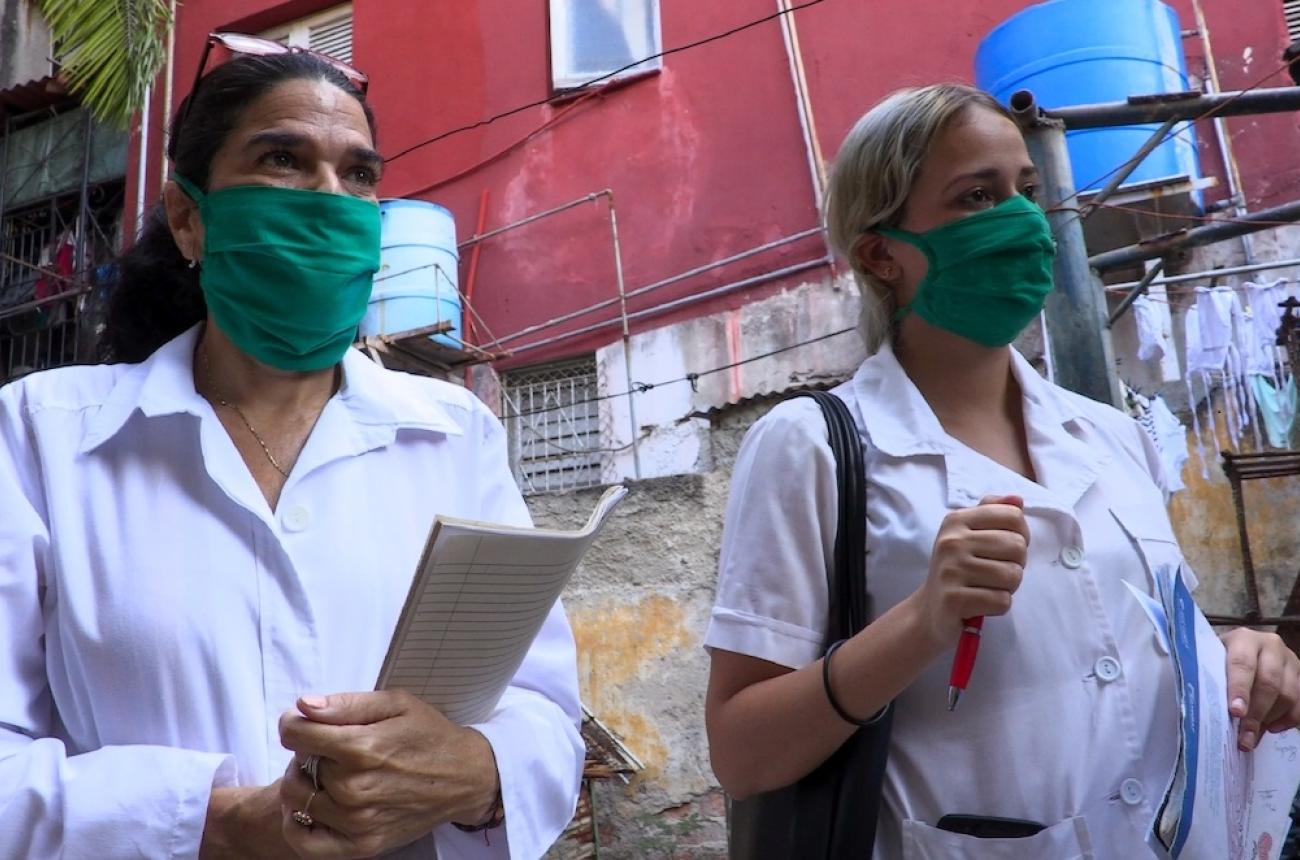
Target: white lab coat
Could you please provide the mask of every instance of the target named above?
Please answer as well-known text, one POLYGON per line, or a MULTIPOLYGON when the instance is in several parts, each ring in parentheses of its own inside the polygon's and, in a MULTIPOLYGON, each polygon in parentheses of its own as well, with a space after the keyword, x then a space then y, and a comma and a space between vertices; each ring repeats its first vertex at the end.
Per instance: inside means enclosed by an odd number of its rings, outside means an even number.
MULTIPOLYGON (((527 525, 530 517, 508 469, 503 428, 480 402, 457 386, 384 370, 351 349, 343 363, 343 387, 326 405, 272 512, 210 405, 195 392, 192 368, 197 326, 137 365, 70 367, 31 376, 0 390, 0 858, 192 858, 197 854, 211 787, 266 785, 283 774, 291 755, 280 745, 276 721, 300 694, 371 690, 435 514, 527 525)), ((572 817, 583 761, 574 643, 562 609, 557 604, 492 718, 477 727, 493 746, 501 778, 507 825, 489 839, 443 826, 402 853, 410 856, 453 858, 538 857, 572 817)))
MULTIPOLYGON (((1152 856, 1144 841, 1176 760, 1178 719, 1172 666, 1159 649, 1154 627, 1125 582, 1154 595, 1153 566, 1181 560, 1158 483, 1159 458, 1140 426, 1118 411, 1044 382, 1022 357, 1013 353, 1013 368, 1023 390, 1028 446, 1039 483, 1029 481, 948 436, 887 345, 836 390, 853 410, 865 445, 868 476, 868 586, 878 616, 922 585, 941 520, 952 510, 973 506, 985 495, 1021 494, 1032 537, 1023 581, 1008 616, 987 619, 973 678, 955 713, 945 709, 951 652, 937 660, 897 699, 876 850, 878 860, 937 858, 1045 860, 1080 857, 1131 859, 1152 856), (1013 840, 980 840, 936 830, 937 819, 950 813, 1031 819, 1048 826, 1038 836, 1013 840)), ((836 502, 834 463, 820 410, 813 401, 800 398, 777 406, 751 429, 737 458, 722 548, 718 594, 705 644, 795 668, 820 657, 827 613, 826 570, 833 556, 836 502)))

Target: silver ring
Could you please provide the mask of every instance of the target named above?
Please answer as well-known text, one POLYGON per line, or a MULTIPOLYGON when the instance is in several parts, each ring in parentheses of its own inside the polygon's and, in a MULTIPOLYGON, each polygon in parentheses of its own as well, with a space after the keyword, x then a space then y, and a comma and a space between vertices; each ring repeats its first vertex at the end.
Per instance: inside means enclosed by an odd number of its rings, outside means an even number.
POLYGON ((310 830, 315 827, 315 819, 307 812, 318 791, 314 789, 301 810, 295 810, 291 816, 294 822, 310 830))
POLYGON ((319 773, 320 756, 313 754, 308 754, 299 765, 301 772, 311 780, 314 788, 318 791, 320 790, 319 773))

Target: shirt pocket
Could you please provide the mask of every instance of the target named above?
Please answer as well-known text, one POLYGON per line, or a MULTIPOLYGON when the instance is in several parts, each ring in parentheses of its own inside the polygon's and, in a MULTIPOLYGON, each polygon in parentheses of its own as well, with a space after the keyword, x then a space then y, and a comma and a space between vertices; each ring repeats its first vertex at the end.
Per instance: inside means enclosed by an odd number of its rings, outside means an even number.
POLYGON ((1153 510, 1150 506, 1132 505, 1112 505, 1110 509, 1112 514, 1137 548, 1147 573, 1147 585, 1150 595, 1158 594, 1154 572, 1164 566, 1183 566, 1184 580, 1189 590, 1195 590, 1198 581, 1193 571, 1185 563, 1184 558, 1167 516, 1162 509, 1153 510))
POLYGON ((1032 836, 1020 838, 981 838, 945 831, 914 820, 904 820, 903 825, 903 860, 952 860, 957 857, 966 860, 1095 860, 1090 838, 1084 817, 1076 816, 1062 820, 1032 836))

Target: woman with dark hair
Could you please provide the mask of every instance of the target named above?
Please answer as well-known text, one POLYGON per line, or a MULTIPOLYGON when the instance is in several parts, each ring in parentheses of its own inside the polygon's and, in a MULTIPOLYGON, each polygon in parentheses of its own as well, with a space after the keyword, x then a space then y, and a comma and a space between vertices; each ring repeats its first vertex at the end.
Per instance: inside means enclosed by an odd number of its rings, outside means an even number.
POLYGON ((583 759, 573 639, 561 606, 556 605, 494 713, 482 725, 458 726, 412 696, 372 689, 434 514, 527 525, 529 515, 509 472, 502 426, 480 402, 457 386, 383 370, 351 348, 379 257, 378 157, 363 75, 334 60, 244 36, 210 36, 196 83, 173 124, 168 154, 174 171, 136 244, 124 256, 103 342, 107 365, 45 371, 0 390, 0 857, 375 857, 538 857, 560 833, 574 810, 583 759), (228 60, 203 74, 214 48, 228 60))

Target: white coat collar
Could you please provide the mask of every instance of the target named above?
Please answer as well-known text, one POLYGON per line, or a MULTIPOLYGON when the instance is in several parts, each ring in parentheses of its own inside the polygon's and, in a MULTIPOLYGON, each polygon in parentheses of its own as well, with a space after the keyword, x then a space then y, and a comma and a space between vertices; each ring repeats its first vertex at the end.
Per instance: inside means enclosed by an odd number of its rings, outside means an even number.
MULTIPOLYGON (((193 359, 201 324, 191 327, 121 375, 98 411, 88 420, 79 452, 90 452, 119 433, 135 413, 147 418, 188 413, 200 418, 211 410, 195 389, 193 359)), ((342 359, 343 383, 336 397, 355 424, 363 450, 390 442, 398 429, 419 429, 451 435, 461 435, 465 431, 436 396, 417 396, 417 390, 398 374, 381 368, 353 348, 342 359)))
POLYGON ((942 456, 947 474, 947 501, 952 508, 973 506, 984 496, 1016 493, 1025 496, 1027 505, 1069 510, 1095 481, 1110 456, 1097 447, 1088 445, 1080 438, 1087 422, 1081 408, 1068 394, 1042 378, 1023 356, 1011 349, 1012 370, 1022 390, 1028 442, 1039 482, 1033 483, 978 454, 947 434, 924 398, 904 370, 888 342, 862 364, 850 384, 858 404, 866 444, 891 457, 942 456))

